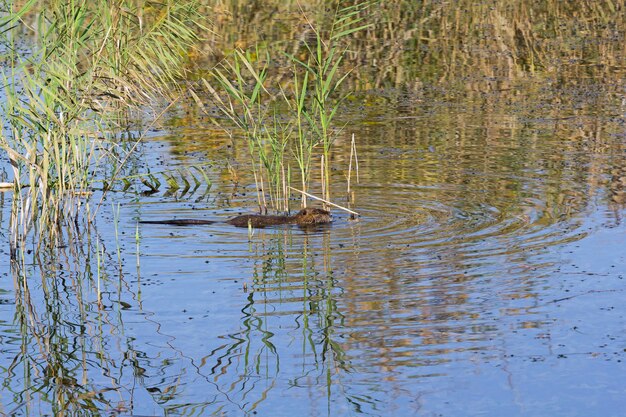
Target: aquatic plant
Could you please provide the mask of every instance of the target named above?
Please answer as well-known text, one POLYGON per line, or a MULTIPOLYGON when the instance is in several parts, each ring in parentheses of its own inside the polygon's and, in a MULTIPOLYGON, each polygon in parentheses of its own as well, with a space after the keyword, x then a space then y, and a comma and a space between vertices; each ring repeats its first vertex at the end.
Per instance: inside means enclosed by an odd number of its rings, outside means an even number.
MULTIPOLYGON (((467 77, 473 78, 478 74, 484 75, 486 86, 465 82, 467 88, 488 88, 496 79, 506 85, 506 80, 530 74, 562 74, 565 82, 594 74, 601 76, 621 67, 626 51, 626 43, 617 41, 622 38, 626 17, 624 0, 590 1, 586 0, 529 2, 522 0, 495 0, 491 2, 460 0, 455 2, 398 0, 390 2, 378 2, 366 18, 371 25, 344 38, 350 52, 344 58, 342 66, 352 68, 352 74, 343 83, 356 90, 384 89, 390 93, 423 95, 424 83, 454 81, 467 77), (577 66, 581 61, 599 65, 577 66)), ((214 28, 221 36, 212 40, 217 49, 229 50, 246 42, 252 44, 279 37, 285 40, 286 50, 292 44, 300 44, 309 28, 300 16, 302 10, 320 22, 333 17, 335 1, 313 0, 307 2, 268 0, 265 8, 250 13, 244 1, 221 1, 214 28), (266 25, 273 16, 281 16, 288 22, 284 25, 266 25)))
MULTIPOLYGON (((330 153, 338 129, 332 123, 347 94, 339 88, 349 75, 350 71, 340 72, 341 64, 347 50, 341 43, 343 39, 370 26, 365 21, 365 13, 374 1, 345 5, 343 1, 336 4, 335 14, 329 28, 318 27, 305 16, 310 35, 302 43, 303 53, 291 53, 257 45, 249 51, 237 50, 214 70, 210 79, 204 79, 204 85, 211 95, 215 104, 239 130, 248 143, 260 211, 266 211, 270 208, 281 211, 287 211, 292 177, 291 164, 295 162, 301 189, 302 206, 306 208, 311 180, 311 171, 314 161, 320 160, 322 194, 324 201, 331 201, 330 153), (286 57, 290 64, 291 76, 271 89, 267 84, 268 79, 277 82, 275 77, 269 78, 270 71, 280 59, 286 57)), ((233 139, 237 140, 237 132, 231 133, 233 139)))
POLYGON ((185 55, 197 39, 196 30, 201 20, 193 0, 182 4, 120 0, 113 3, 105 0, 52 1, 42 2, 31 0, 20 7, 15 3, 6 4, 8 13, 0 20, 1 37, 0 43, 7 52, 2 76, 6 100, 3 104, 2 120, 4 129, 0 136, 0 148, 7 156, 12 166, 15 191, 12 225, 13 247, 35 226, 35 236, 53 241, 60 225, 73 221, 89 211, 89 198, 95 181, 99 179, 109 183, 121 172, 128 156, 137 146, 126 147, 116 134, 125 127, 133 110, 143 113, 160 98, 177 96, 176 81, 184 74, 185 55), (24 32, 28 36, 18 36, 18 31, 24 32))
POLYGON ((25 2, 4 2, 0 24, 0 50, 2 54, 3 101, 1 114, 3 129, 0 133, 0 158, 11 165, 13 193, 10 226, 11 271, 15 289, 15 318, 25 358, 10 365, 5 384, 12 387, 4 390, 17 406, 10 413, 19 413, 31 407, 32 401, 11 388, 23 384, 23 390, 43 393, 36 402, 44 403, 52 415, 98 414, 102 409, 114 409, 119 402, 108 396, 115 388, 101 387, 89 373, 85 357, 93 353, 103 368, 111 369, 113 362, 104 346, 108 325, 120 328, 120 322, 107 314, 109 289, 116 282, 118 299, 127 283, 122 280, 122 248, 118 239, 119 205, 113 209, 117 262, 99 239, 93 237, 89 223, 96 209, 91 203, 93 192, 105 193, 116 180, 127 177, 124 168, 141 138, 139 132, 123 136, 134 113, 139 112, 143 120, 160 117, 163 112, 152 109, 164 97, 175 99, 179 94, 177 81, 183 76, 187 51, 197 41, 195 22, 201 21, 193 1, 176 4, 169 2, 118 0, 111 2, 103 0, 45 1, 30 0, 25 2), (62 328, 74 320, 78 323, 98 323, 93 327, 69 338, 62 328), (16 378, 12 367, 22 368, 27 379, 16 378), (110 270, 119 270, 119 280, 111 279, 110 270), (40 282, 32 284, 32 275, 41 277, 40 282), (32 260, 25 259, 32 252, 32 260))
MULTIPOLYGON (((341 94, 340 86, 351 72, 340 73, 339 68, 347 50, 340 42, 344 38, 372 25, 365 22, 366 11, 375 3, 371 1, 344 6, 342 2, 338 2, 334 17, 330 29, 326 34, 307 20, 310 29, 314 34, 314 43, 303 42, 307 52, 305 60, 289 53, 289 57, 296 66, 294 70, 294 95, 297 99, 296 109, 298 116, 303 115, 308 122, 308 126, 313 132, 313 140, 307 141, 299 123, 298 137, 301 146, 295 147, 297 151, 306 149, 306 152, 297 152, 297 159, 303 178, 308 179, 308 167, 306 163, 310 163, 311 142, 319 141, 322 146, 322 174, 323 198, 330 202, 330 153, 334 138, 332 130, 333 120, 347 94, 341 94), (301 87, 297 87, 297 80, 298 66, 305 71, 301 87), (305 103, 309 78, 312 83, 312 99, 305 103)), ((307 190, 303 179, 303 191, 307 190)))

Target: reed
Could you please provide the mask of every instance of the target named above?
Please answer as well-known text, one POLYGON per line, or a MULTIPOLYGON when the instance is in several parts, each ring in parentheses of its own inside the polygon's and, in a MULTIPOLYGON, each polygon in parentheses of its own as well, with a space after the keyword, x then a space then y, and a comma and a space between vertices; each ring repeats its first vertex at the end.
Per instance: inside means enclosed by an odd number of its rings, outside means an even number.
MULTIPOLYGON (((354 204, 355 202, 354 194, 351 187, 352 176, 353 166, 353 159, 354 161, 354 167, 356 182, 358 185, 359 181, 359 163, 357 151, 356 146, 355 135, 353 132, 351 139, 350 154, 348 171, 347 176, 347 193, 346 191, 347 200, 350 204, 354 204)), ((353 213, 353 217, 355 216, 353 213)))
MULTIPOLYGON (((524 0, 495 0, 488 2, 461 0, 455 2, 398 0, 377 3, 366 19, 372 26, 343 38, 349 49, 341 70, 352 69, 352 74, 344 83, 354 90, 399 89, 418 96, 429 93, 423 88, 430 83, 453 82, 466 78, 475 79, 478 73, 489 80, 534 76, 561 76, 574 84, 584 77, 611 77, 623 66, 626 42, 622 43, 626 0, 591 1, 587 0, 529 2, 524 0), (598 65, 576 65, 581 59, 598 65)), ((230 20, 216 16, 216 30, 221 36, 212 40, 218 49, 230 50, 244 38, 249 45, 274 38, 290 39, 284 50, 294 50, 304 36, 302 27, 308 23, 300 15, 303 8, 317 21, 333 20, 335 0, 311 0, 307 2, 268 0, 266 9, 255 9, 252 14, 245 2, 230 0, 213 1, 220 4, 221 13, 226 16, 236 16, 235 24, 230 20), (286 16, 290 24, 283 26, 266 24, 273 16, 286 16)), ((473 88, 489 88, 492 83, 462 83, 469 91, 473 88)))
MULTIPOLYGON (((301 78, 300 76, 297 65, 293 63, 293 76, 292 93, 289 97, 283 90, 283 99, 288 104, 290 111, 294 114, 296 142, 292 149, 296 162, 298 166, 302 190, 306 192, 309 185, 311 161, 316 143, 312 135, 308 134, 308 130, 306 126, 308 122, 307 111, 306 109, 309 85, 309 73, 305 71, 301 78)), ((306 195, 302 194, 302 206, 304 209, 307 205, 306 195)))
MULTIPOLYGON (((279 116, 275 98, 265 86, 271 60, 269 52, 256 48, 251 51, 236 50, 231 59, 224 62, 220 67, 215 69, 212 75, 212 81, 218 85, 214 88, 209 80, 203 79, 204 85, 220 109, 237 128, 248 144, 252 174, 255 180, 259 210, 267 212, 268 208, 283 211, 287 210, 286 184, 289 180, 289 176, 285 175, 287 145, 291 134, 291 121, 283 122, 279 116)), ((230 132, 235 141, 237 137, 230 132)))
POLYGON ((313 45, 304 42, 307 52, 305 61, 294 55, 288 54, 290 60, 305 71, 302 92, 304 92, 309 76, 313 85, 312 92, 312 99, 303 113, 316 138, 322 146, 323 162, 323 198, 330 201, 331 197, 330 153, 335 136, 332 130, 334 117, 349 93, 342 93, 340 88, 345 79, 350 75, 350 71, 340 72, 340 66, 347 51, 346 47, 341 45, 342 39, 361 30, 368 28, 371 24, 365 23, 365 13, 375 2, 370 1, 344 6, 344 1, 336 4, 335 12, 330 29, 326 34, 307 19, 308 28, 315 34, 313 45))
POLYGON ((137 276, 139 279, 140 275, 140 257, 141 253, 140 249, 141 237, 139 230, 139 223, 137 223, 136 226, 135 231, 135 235, 136 265, 137 276))
POLYGON ((192 1, 181 4, 124 0, 110 2, 105 0, 45 1, 32 0, 25 3, 10 2, 6 5, 9 13, 0 20, 0 41, 6 45, 9 52, 2 80, 6 99, 2 106, 2 123, 7 127, 0 135, 0 148, 7 156, 12 166, 15 195, 14 204, 16 239, 24 238, 34 228, 37 241, 54 241, 61 225, 82 216, 94 182, 107 174, 102 167, 120 167, 126 159, 118 153, 123 149, 116 134, 126 119, 125 114, 152 104, 159 98, 179 94, 174 85, 184 73, 185 54, 197 40, 196 31, 201 20, 192 1), (30 33, 28 45, 17 45, 17 29, 30 33))
MULTIPOLYGON (((256 189, 259 190, 260 179, 257 174, 257 158, 254 157, 257 143, 256 134, 260 131, 264 115, 259 113, 261 109, 260 93, 264 89, 263 82, 266 76, 267 68, 255 69, 251 66, 246 56, 240 51, 236 51, 232 61, 225 61, 220 68, 215 69, 213 76, 216 83, 226 94, 226 98, 222 99, 222 95, 216 91, 206 79, 202 80, 206 88, 211 94, 222 111, 240 130, 248 143, 251 158, 251 166, 255 181, 256 189), (243 71, 247 71, 251 81, 247 80, 243 71)), ((260 210, 263 205, 261 194, 257 193, 257 201, 260 210)))
MULTIPOLYGON (((365 21, 365 12, 375 1, 371 1, 344 6, 348 2, 338 2, 330 28, 317 27, 305 16, 309 32, 314 34, 312 43, 304 42, 304 54, 288 53, 269 48, 263 49, 258 45, 249 51, 237 50, 214 70, 210 78, 202 80, 217 107, 225 114, 247 141, 251 160, 251 169, 255 180, 259 207, 261 211, 274 210, 287 211, 292 168, 292 164, 296 165, 302 192, 302 206, 306 208, 311 179, 311 168, 314 161, 321 158, 323 162, 323 200, 331 200, 331 150, 338 130, 334 125, 334 119, 347 95, 340 88, 351 72, 342 72, 341 63, 347 51, 342 44, 343 39, 369 26, 365 21), (268 80, 276 81, 277 77, 269 71, 279 66, 280 58, 286 58, 290 64, 292 78, 276 84, 277 88, 268 88, 268 80)), ((232 139, 237 140, 237 134, 230 131, 232 139)))

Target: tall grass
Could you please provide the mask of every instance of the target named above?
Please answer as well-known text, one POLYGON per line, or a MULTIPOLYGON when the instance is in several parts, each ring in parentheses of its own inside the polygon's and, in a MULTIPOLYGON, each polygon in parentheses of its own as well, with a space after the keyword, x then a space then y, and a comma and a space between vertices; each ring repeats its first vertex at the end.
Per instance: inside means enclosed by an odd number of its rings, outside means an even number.
MULTIPOLYGON (((95 188, 106 190, 136 147, 120 134, 133 112, 163 114, 150 108, 164 97, 175 98, 178 94, 176 83, 184 74, 184 64, 188 51, 195 44, 199 18, 192 0, 183 3, 123 0, 33 0, 25 2, 4 2, 0 23, 0 49, 3 53, 1 106, 0 161, 10 161, 14 191, 10 226, 11 264, 16 296, 16 314, 25 360, 15 362, 11 367, 23 367, 25 375, 24 394, 6 392, 19 405, 11 413, 31 408, 30 392, 41 391, 44 395, 39 400, 55 415, 97 414, 99 409, 115 407, 106 396, 107 388, 101 389, 88 374, 87 358, 92 352, 106 369, 113 363, 102 343, 108 325, 120 327, 106 312, 108 253, 98 239, 93 243, 90 227, 82 228, 95 209, 90 202, 95 188), (78 312, 78 322, 99 324, 75 337, 74 349, 67 349, 66 324, 74 321, 78 312), (35 248, 30 263, 25 258, 31 248, 35 248), (33 274, 42 277, 39 283, 32 284, 33 274), (89 301, 89 289, 97 295, 89 301)), ((114 213, 118 269, 123 265, 118 239, 119 208, 114 213)))
MULTIPOLYGON (((332 130, 334 117, 347 94, 341 95, 340 87, 344 80, 349 76, 350 72, 340 73, 339 68, 347 50, 345 46, 341 47, 341 40, 346 37, 370 26, 365 21, 365 17, 368 10, 375 2, 370 1, 343 6, 344 2, 337 3, 330 29, 326 34, 307 19, 310 30, 315 34, 313 46, 308 43, 304 43, 307 50, 306 60, 302 60, 294 55, 288 55, 292 62, 305 71, 302 86, 299 92, 295 91, 296 99, 307 92, 309 76, 312 81, 311 99, 309 105, 297 111, 304 115, 308 122, 308 127, 312 129, 315 138, 322 146, 322 160, 323 198, 330 201, 331 197, 330 153, 333 142, 335 138, 332 130)), ((302 102, 298 99, 298 107, 304 106, 302 102)), ((302 141, 302 135, 298 134, 298 139, 302 141)), ((298 160, 302 159, 305 155, 299 155, 298 160)), ((304 149, 303 146, 296 149, 304 149)))
POLYGON ((12 226, 14 242, 25 237, 34 226, 38 238, 54 239, 60 225, 77 220, 89 206, 88 195, 96 180, 111 180, 103 177, 103 166, 120 168, 134 147, 123 148, 116 137, 130 111, 143 110, 161 97, 171 97, 177 94, 175 81, 183 75, 185 55, 197 40, 196 32, 202 19, 197 15, 194 2, 169 2, 119 0, 112 2, 105 0, 40 1, 32 0, 19 7, 18 2, 7 4, 8 12, 0 21, 1 42, 8 53, 2 76, 6 100, 2 105, 2 121, 5 128, 0 135, 0 148, 7 156, 12 166, 15 188, 12 226), (27 34, 28 41, 17 44, 17 30, 27 34))
MULTIPOLYGON (((495 0, 488 2, 461 0, 453 2, 400 0, 377 3, 366 18, 373 25, 343 39, 349 41, 350 50, 342 65, 355 68, 345 83, 357 90, 400 88, 420 96, 425 92, 424 86, 432 83, 455 82, 466 77, 474 78, 479 74, 500 78, 525 78, 530 75, 567 75, 565 79, 577 83, 579 79, 591 76, 604 77, 614 75, 622 66, 626 52, 626 42, 622 42, 626 20, 626 0, 605 0, 601 1, 575 0, 570 1, 550 0, 531 2, 524 0, 495 0), (600 65, 578 66, 580 59, 600 65)), ((222 36, 213 39, 213 45, 229 51, 243 39, 250 44, 275 38, 299 40, 303 32, 299 9, 304 8, 318 20, 332 18, 334 0, 289 1, 267 0, 267 8, 250 10, 246 2, 230 0, 210 0, 221 5, 216 18, 216 30, 222 36), (267 21, 278 15, 287 21, 287 25, 266 25, 267 21)), ((476 84, 464 83, 470 89, 476 84)))
POLYGON ((308 32, 314 35, 303 43, 304 49, 303 54, 281 52, 278 58, 275 50, 261 50, 258 45, 250 51, 237 50, 217 68, 213 72, 211 79, 206 79, 204 83, 218 107, 235 125, 249 144, 252 170, 255 177, 258 203, 262 211, 269 208, 280 211, 287 211, 292 173, 296 172, 300 183, 303 208, 307 206, 307 195, 312 181, 311 170, 315 161, 320 160, 323 198, 330 202, 331 196, 331 149, 338 129, 334 124, 334 119, 346 95, 340 87, 350 73, 340 71, 342 61, 347 51, 342 44, 343 39, 369 26, 365 21, 365 12, 375 1, 369 1, 352 5, 342 6, 348 2, 338 2, 330 27, 326 28, 307 20, 308 32), (270 71, 279 66, 280 58, 286 58, 290 64, 292 78, 271 88, 267 85, 270 71), (292 171, 292 163, 297 167, 297 171, 292 171))

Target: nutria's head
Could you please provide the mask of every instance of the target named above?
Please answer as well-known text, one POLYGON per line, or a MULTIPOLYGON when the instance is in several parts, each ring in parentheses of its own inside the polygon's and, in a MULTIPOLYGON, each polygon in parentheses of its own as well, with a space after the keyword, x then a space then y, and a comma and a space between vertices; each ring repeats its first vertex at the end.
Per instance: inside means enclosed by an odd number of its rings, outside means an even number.
POLYGON ((317 208, 306 208, 299 211, 295 216, 295 222, 300 225, 307 225, 328 223, 332 222, 332 217, 331 213, 325 210, 317 208))

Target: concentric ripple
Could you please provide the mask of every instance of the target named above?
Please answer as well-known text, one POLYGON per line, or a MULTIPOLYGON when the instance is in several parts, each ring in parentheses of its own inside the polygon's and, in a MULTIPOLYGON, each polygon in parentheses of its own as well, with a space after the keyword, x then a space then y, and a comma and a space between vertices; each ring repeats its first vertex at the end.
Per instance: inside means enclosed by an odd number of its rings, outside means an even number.
MULTIPOLYGON (((480 190, 473 190, 463 185, 435 184, 428 187, 398 184, 361 186, 359 192, 368 195, 359 208, 362 217, 351 227, 359 229, 359 239, 372 245, 362 245, 376 251, 383 245, 401 246, 425 249, 441 246, 471 252, 473 257, 508 254, 534 247, 548 247, 562 243, 575 236, 582 212, 566 212, 564 207, 548 208, 538 186, 535 196, 527 192, 525 196, 514 198, 480 190)), ((333 234, 343 235, 340 231, 333 234)))

